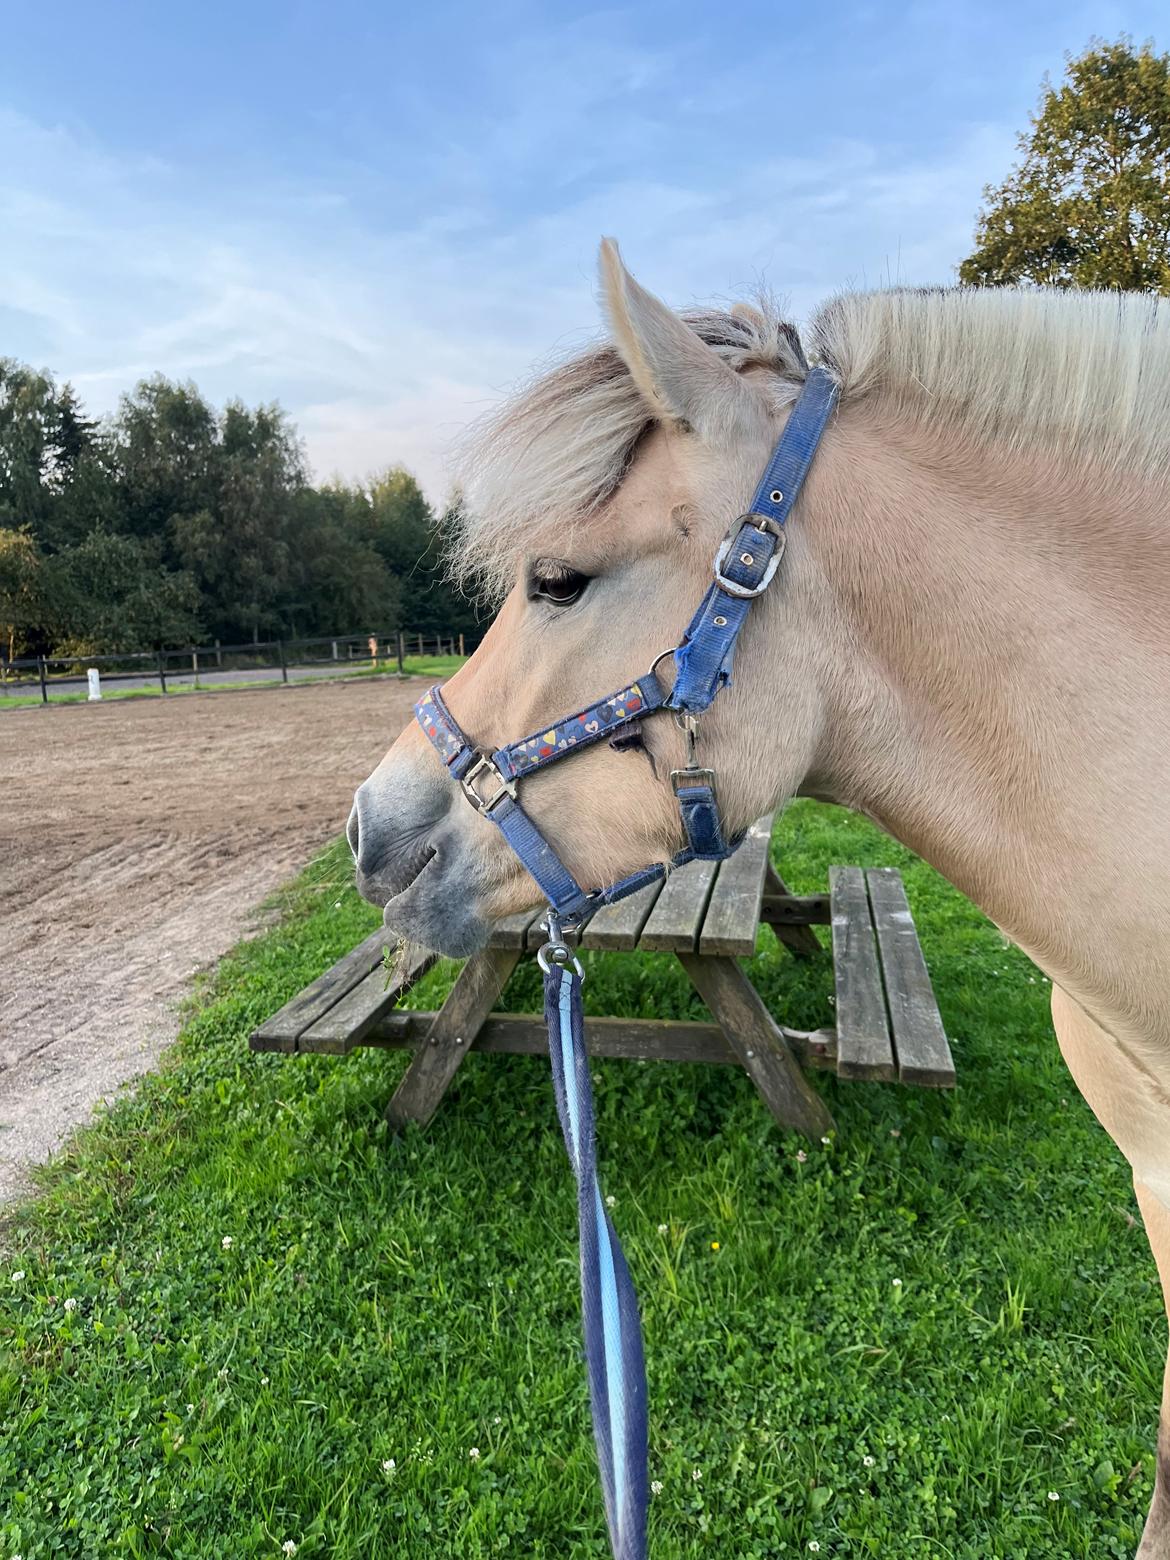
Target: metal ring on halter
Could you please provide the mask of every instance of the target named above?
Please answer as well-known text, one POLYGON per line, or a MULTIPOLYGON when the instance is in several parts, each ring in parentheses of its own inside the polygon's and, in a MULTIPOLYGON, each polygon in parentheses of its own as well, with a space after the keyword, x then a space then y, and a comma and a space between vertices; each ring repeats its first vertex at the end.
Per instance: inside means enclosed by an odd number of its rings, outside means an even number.
POLYGON ((673 645, 672 647, 658 654, 654 659, 651 664, 650 670, 651 674, 656 674, 657 666, 668 657, 674 656, 678 647, 673 645))
POLYGON ((561 919, 551 905, 540 925, 549 935, 549 941, 542 945, 537 954, 538 964, 544 974, 548 974, 551 963, 565 968, 571 961, 579 980, 584 981, 584 972, 580 963, 563 939, 561 919))
POLYGON ((584 981, 584 970, 579 960, 564 942, 549 942, 542 946, 537 953, 537 962, 543 973, 547 974, 552 964, 564 967, 571 965, 580 981, 584 981))

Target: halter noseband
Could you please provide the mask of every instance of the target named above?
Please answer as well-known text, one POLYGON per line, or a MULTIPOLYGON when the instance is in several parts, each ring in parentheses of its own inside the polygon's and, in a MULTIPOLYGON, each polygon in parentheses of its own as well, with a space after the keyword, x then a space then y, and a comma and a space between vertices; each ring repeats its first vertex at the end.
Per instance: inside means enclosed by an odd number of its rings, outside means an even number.
POLYGON ((517 784, 523 777, 586 746, 606 739, 659 710, 674 710, 689 738, 686 767, 670 772, 688 845, 672 858, 671 869, 693 860, 720 860, 733 853, 741 839, 725 840, 716 803, 714 771, 695 765, 696 720, 729 682, 737 639, 753 601, 768 588, 783 556, 786 539, 784 528, 838 398, 837 386, 822 367, 811 370, 747 512, 727 533, 714 559, 714 579, 677 648, 658 657, 648 674, 606 698, 532 735, 487 754, 473 746, 448 710, 438 684, 416 703, 415 718, 474 808, 496 824, 546 897, 557 925, 579 922, 596 908, 627 896, 670 870, 659 863, 639 869, 614 884, 590 892, 582 888, 517 801, 517 784), (664 690, 654 669, 672 653, 676 667, 673 687, 664 690))

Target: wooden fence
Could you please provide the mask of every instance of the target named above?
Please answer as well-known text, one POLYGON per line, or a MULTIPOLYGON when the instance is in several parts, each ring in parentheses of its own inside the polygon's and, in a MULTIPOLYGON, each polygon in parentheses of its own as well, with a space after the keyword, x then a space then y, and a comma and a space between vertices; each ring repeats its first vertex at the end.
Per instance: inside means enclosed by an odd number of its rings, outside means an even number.
POLYGON ((396 630, 387 633, 338 635, 309 639, 255 641, 244 644, 199 646, 86 656, 41 656, 0 662, 0 707, 5 697, 38 693, 42 703, 49 703, 54 696, 85 694, 89 669, 97 669, 102 683, 125 683, 145 687, 157 685, 164 696, 169 693, 168 685, 248 686, 260 678, 235 677, 231 674, 271 672, 287 685, 290 671, 315 670, 326 676, 367 665, 405 674, 407 657, 463 655, 475 647, 465 635, 396 630))

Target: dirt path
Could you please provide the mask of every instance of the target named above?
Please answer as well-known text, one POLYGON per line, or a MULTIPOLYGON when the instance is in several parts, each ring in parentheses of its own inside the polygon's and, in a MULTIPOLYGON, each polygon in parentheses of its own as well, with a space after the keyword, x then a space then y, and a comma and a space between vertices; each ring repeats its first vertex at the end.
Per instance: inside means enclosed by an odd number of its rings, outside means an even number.
POLYGON ((8 712, 0 725, 0 1201, 21 1191, 27 1165, 48 1158, 69 1130, 123 1083, 150 1068, 177 1031, 175 1007, 193 972, 212 963, 254 924, 254 907, 344 826, 354 787, 369 773, 406 720, 423 682, 363 681, 274 690, 8 712))

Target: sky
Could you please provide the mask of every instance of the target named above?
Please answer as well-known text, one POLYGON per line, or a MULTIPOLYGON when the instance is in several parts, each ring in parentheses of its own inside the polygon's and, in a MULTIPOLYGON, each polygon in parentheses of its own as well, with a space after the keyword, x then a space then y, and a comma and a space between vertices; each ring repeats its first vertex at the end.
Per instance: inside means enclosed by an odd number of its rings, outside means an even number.
POLYGON ((654 1, 605 9, 547 3, 373 0, 207 0, 199 6, 8 2, 0 58, 0 352, 73 382, 90 412, 107 413, 142 376, 192 379, 211 401, 280 402, 296 423, 317 477, 360 478, 394 463, 409 467, 436 503, 448 488, 444 455, 461 430, 525 376, 598 332, 596 244, 612 233, 638 278, 676 306, 734 299, 768 286, 803 320, 822 298, 845 286, 947 283, 970 248, 983 187, 1006 176, 1046 72, 1059 77, 1065 53, 1122 33, 1170 47, 1165 1, 1083 4, 1076 0, 908 0, 907 4, 654 1))

